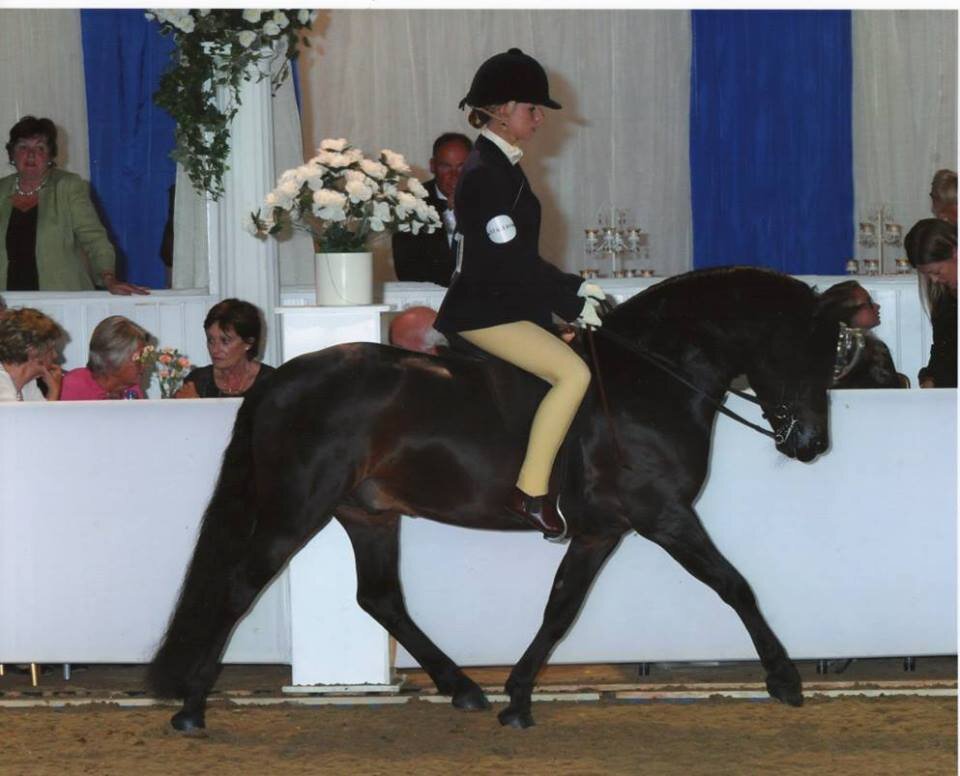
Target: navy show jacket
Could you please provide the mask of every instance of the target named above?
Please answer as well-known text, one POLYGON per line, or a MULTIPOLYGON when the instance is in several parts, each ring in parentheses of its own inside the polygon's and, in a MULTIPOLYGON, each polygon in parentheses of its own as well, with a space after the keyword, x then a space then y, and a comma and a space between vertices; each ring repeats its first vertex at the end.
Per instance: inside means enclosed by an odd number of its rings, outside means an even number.
POLYGON ((576 294, 583 280, 577 275, 563 272, 539 256, 540 204, 519 164, 513 165, 493 142, 481 135, 467 159, 455 192, 455 208, 458 230, 463 238, 463 255, 460 271, 454 276, 437 317, 435 328, 445 333, 474 330, 522 320, 530 321, 548 330, 552 330, 551 312, 568 321, 574 320, 582 309, 584 300, 576 294), (486 232, 490 220, 507 215, 516 227, 516 235, 504 242, 495 242, 486 232))

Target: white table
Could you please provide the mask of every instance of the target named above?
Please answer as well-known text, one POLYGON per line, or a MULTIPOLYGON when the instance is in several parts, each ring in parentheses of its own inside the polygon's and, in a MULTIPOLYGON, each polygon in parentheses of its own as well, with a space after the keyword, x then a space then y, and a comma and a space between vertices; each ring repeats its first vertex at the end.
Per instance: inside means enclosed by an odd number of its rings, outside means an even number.
MULTIPOLYGON (((289 568, 274 585, 282 585, 286 576, 289 589, 292 680, 293 686, 333 685, 373 685, 385 688, 390 686, 392 675, 388 634, 355 603, 357 579, 352 549, 347 533, 338 522, 332 521, 322 532, 307 543, 289 563, 289 568)), ((390 308, 383 305, 358 306, 285 306, 276 309, 283 345, 284 361, 312 351, 347 342, 380 342, 380 316, 390 308)))

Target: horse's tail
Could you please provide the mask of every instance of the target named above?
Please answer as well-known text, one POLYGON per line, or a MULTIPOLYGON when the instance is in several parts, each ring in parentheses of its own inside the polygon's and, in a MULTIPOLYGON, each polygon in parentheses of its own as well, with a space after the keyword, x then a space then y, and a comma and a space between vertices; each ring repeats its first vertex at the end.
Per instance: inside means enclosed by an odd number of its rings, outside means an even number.
POLYGON ((230 617, 230 588, 245 544, 255 529, 258 517, 255 497, 252 435, 256 410, 263 392, 260 384, 246 397, 238 412, 230 441, 224 453, 218 481, 205 512, 194 552, 186 573, 177 604, 162 641, 147 671, 147 685, 157 697, 184 698, 191 694, 200 673, 219 670, 219 652, 235 620, 230 617), (209 654, 215 647, 217 655, 209 654))

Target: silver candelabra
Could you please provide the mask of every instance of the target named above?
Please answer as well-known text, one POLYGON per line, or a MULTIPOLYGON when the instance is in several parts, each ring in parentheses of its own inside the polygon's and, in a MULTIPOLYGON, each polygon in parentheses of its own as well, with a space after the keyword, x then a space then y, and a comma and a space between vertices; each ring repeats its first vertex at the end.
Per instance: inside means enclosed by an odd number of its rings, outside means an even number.
MULTIPOLYGON (((867 215, 859 224, 859 236, 858 241, 861 246, 868 249, 877 247, 877 259, 864 259, 865 273, 873 275, 883 274, 887 270, 884 259, 884 246, 902 246, 902 226, 894 221, 892 212, 882 203, 875 208, 868 211, 867 215)), ((891 269, 891 274, 900 270, 899 266, 891 269)))
POLYGON ((641 228, 631 224, 631 215, 628 209, 620 208, 608 209, 604 208, 599 211, 596 226, 584 229, 584 266, 581 274, 587 277, 648 277, 653 275, 653 269, 649 262, 649 234, 641 228), (608 273, 602 273, 597 265, 601 263, 609 267, 608 273))

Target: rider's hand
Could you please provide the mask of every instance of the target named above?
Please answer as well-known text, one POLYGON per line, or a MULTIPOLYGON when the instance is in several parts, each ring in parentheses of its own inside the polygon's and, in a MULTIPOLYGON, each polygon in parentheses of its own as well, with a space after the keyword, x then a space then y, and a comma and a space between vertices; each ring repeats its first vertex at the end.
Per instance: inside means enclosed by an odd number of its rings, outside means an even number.
POLYGON ((593 298, 588 296, 581 311, 576 323, 582 327, 591 328, 601 328, 602 322, 597 312, 598 301, 593 298))
POLYGON ((605 300, 606 296, 603 290, 598 285, 585 281, 584 281, 579 288, 577 292, 578 297, 591 298, 598 300, 605 300))

